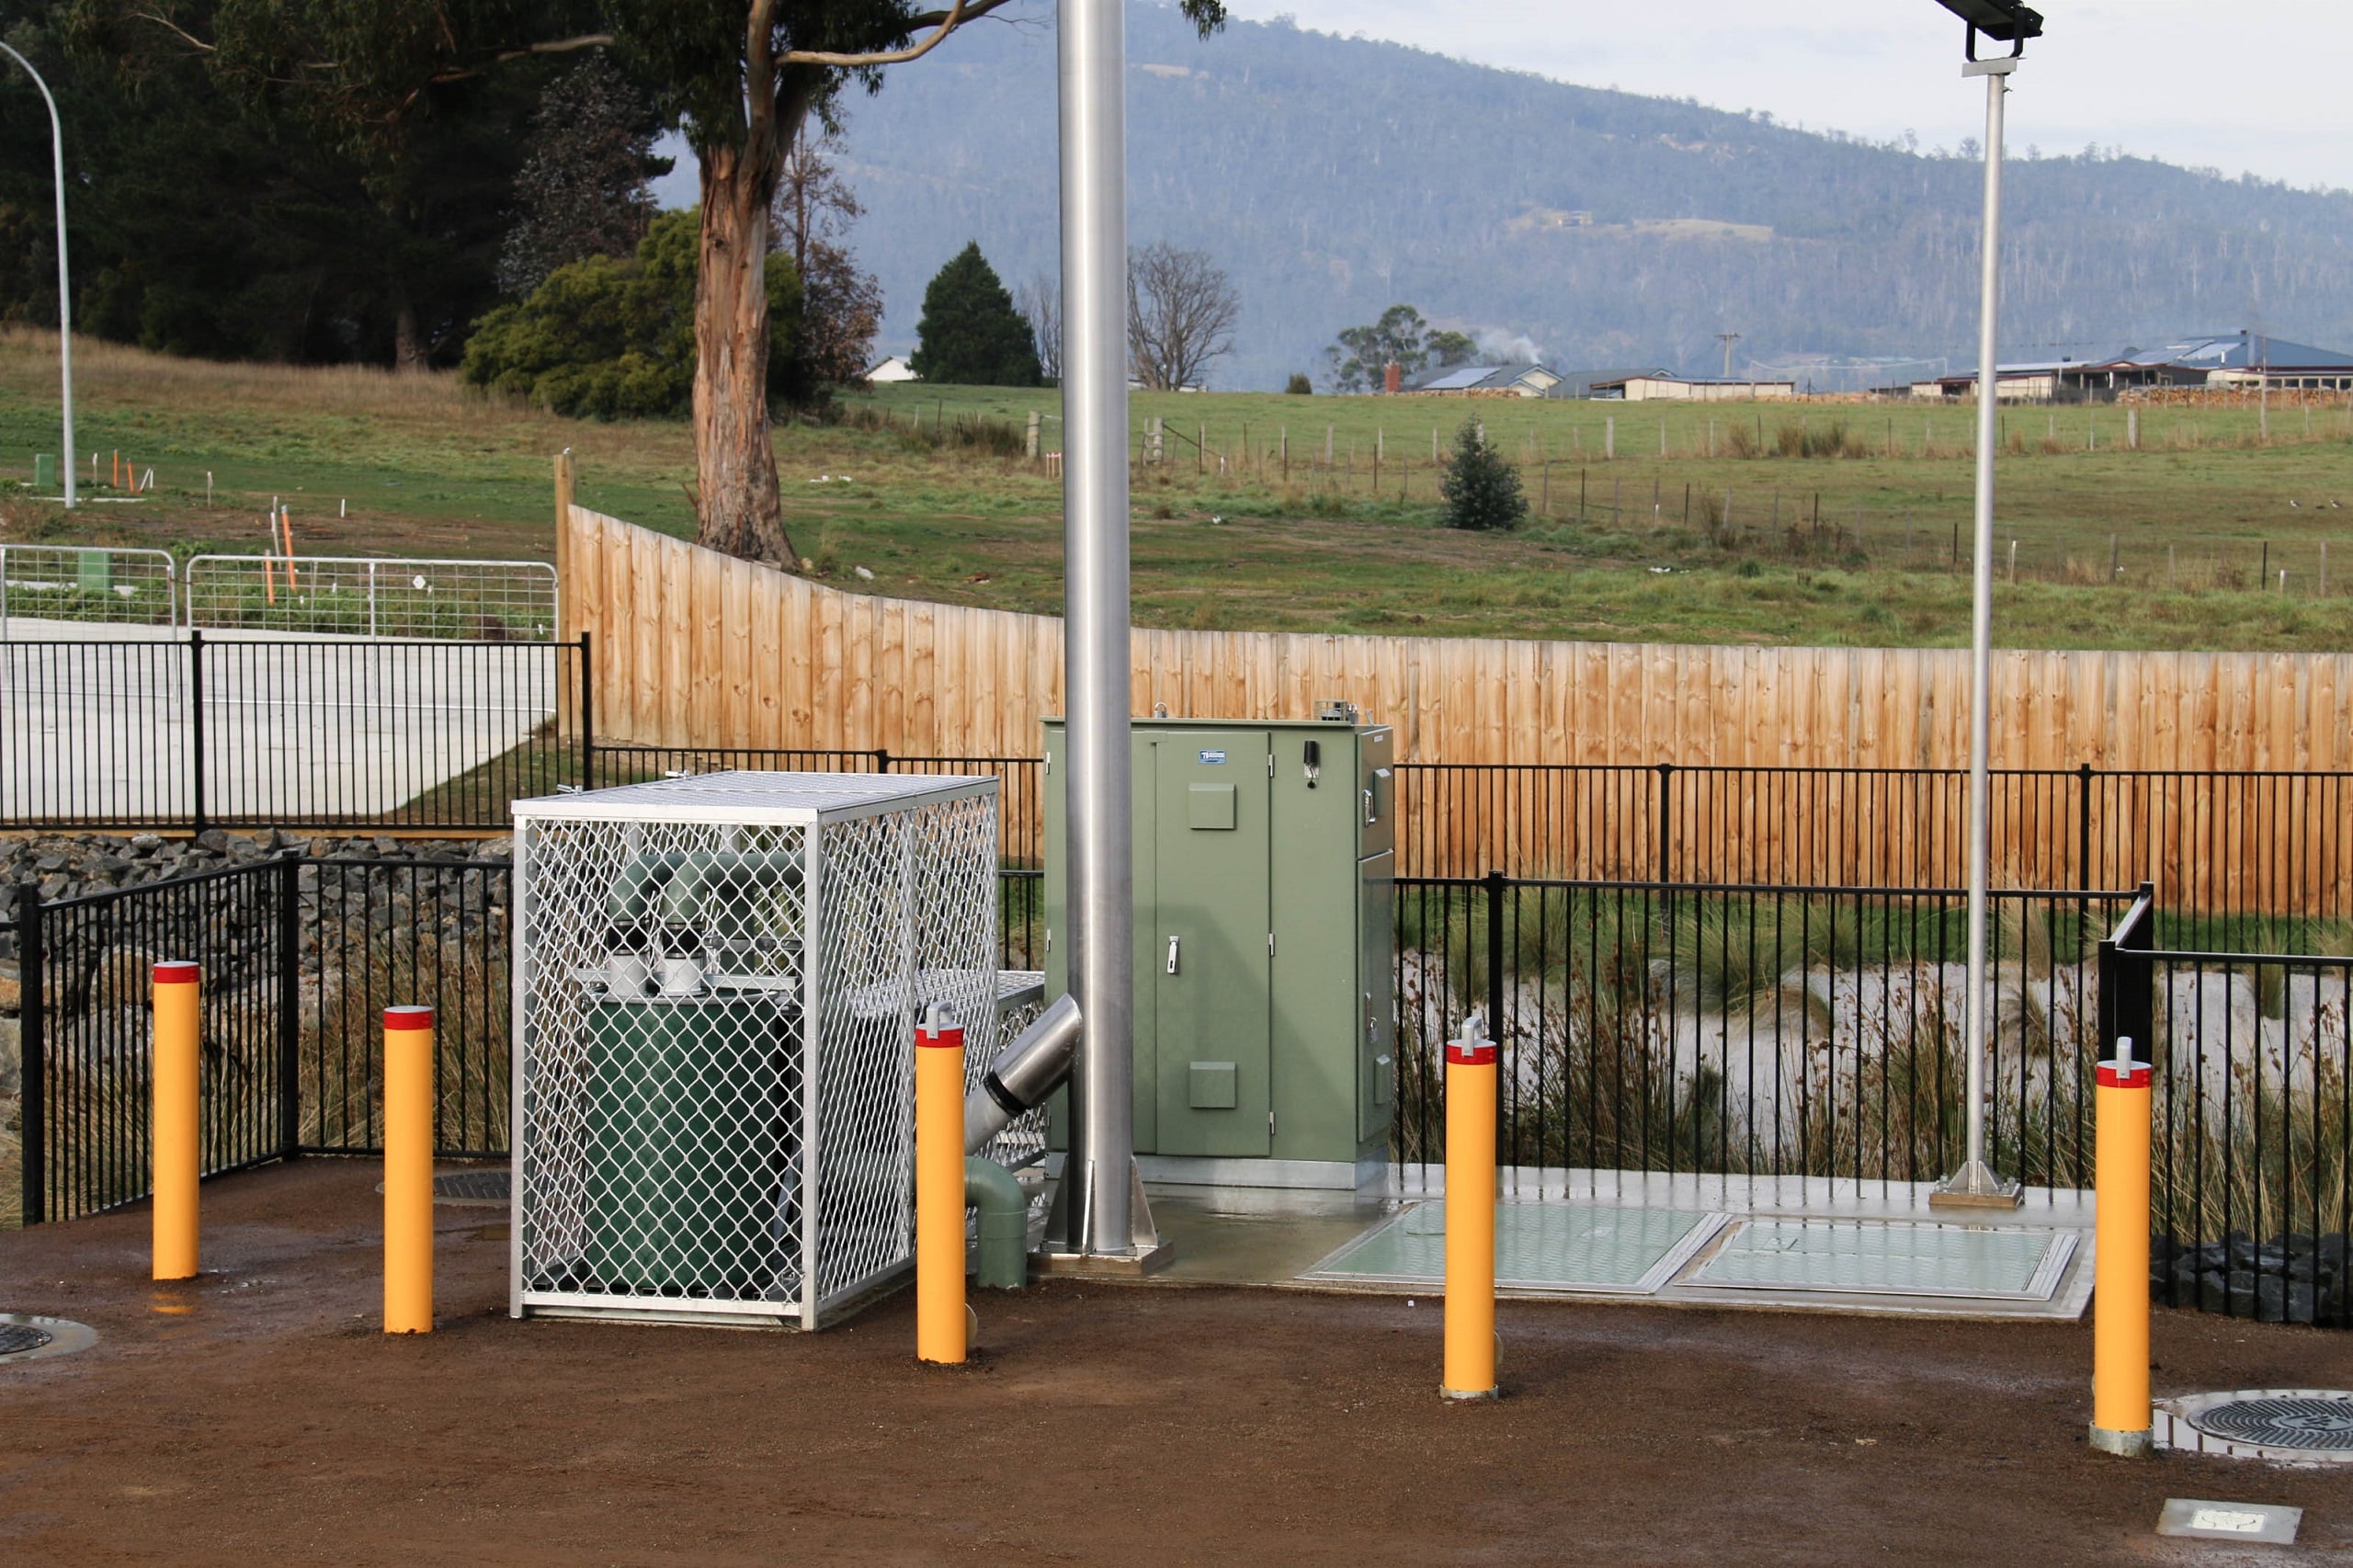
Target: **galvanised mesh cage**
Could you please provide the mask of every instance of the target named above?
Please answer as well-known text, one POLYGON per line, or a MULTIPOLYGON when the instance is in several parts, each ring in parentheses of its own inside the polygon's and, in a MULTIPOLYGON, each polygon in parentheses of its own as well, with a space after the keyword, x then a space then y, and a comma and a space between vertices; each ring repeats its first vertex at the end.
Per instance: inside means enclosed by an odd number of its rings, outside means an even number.
POLYGON ((996 781, 989 778, 732 772, 517 802, 512 1312, 817 1325, 825 1313, 906 1267, 912 1257, 913 1035, 933 1002, 966 1028, 969 1051, 984 1062, 995 1049, 998 984, 996 781))

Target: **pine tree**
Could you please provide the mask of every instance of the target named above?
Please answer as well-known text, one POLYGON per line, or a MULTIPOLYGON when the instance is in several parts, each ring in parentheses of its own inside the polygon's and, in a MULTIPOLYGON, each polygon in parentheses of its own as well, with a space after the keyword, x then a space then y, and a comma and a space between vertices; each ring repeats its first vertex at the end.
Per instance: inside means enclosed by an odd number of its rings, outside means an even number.
POLYGON ((1444 517, 1447 527, 1473 530, 1507 529, 1517 527, 1529 511, 1518 474, 1486 439, 1477 420, 1466 419, 1455 437, 1450 462, 1440 487, 1446 508, 1444 517))
POLYGON ((1038 386, 1042 379, 1033 330, 1015 306, 1009 294, 974 241, 946 265, 926 287, 915 352, 909 357, 910 367, 926 381, 970 385, 1038 386))

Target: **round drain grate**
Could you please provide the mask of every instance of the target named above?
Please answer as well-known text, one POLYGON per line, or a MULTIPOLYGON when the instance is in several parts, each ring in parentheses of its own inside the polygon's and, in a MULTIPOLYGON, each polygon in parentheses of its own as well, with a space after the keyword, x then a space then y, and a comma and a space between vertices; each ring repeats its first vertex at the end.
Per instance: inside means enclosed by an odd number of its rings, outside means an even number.
POLYGON ((0 1364, 7 1364, 67 1354, 86 1348, 97 1342, 97 1334, 86 1325, 63 1319, 0 1312, 0 1364))
POLYGON ((2203 1434, 2229 1441, 2302 1450, 2353 1452, 2353 1395, 2297 1395, 2245 1397, 2207 1407, 2187 1416, 2189 1424, 2203 1434))
POLYGON ((0 1323, 0 1359, 37 1350, 51 1344, 55 1337, 46 1330, 29 1324, 0 1323))

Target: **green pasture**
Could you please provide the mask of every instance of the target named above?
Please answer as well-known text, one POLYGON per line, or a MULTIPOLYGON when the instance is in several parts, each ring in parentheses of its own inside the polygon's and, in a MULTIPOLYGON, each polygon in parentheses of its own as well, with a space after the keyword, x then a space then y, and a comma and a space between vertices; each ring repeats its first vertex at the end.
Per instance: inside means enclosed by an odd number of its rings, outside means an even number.
MULTIPOLYGON (((1140 393, 1131 400, 1136 618, 1144 625, 1671 642, 1953 645, 1966 641, 1972 423, 1969 409, 1864 403, 1707 405, 1140 393), (1429 449, 1470 417, 1522 469, 1534 515, 1509 535, 1464 535, 1440 528, 1429 449), (1153 420, 1161 421, 1160 461, 1145 461, 1153 420)), ((691 532, 694 467, 685 424, 574 422, 468 392, 449 377, 191 362, 90 342, 78 345, 79 442, 107 481, 117 451, 156 482, 134 502, 102 483, 73 519, 18 487, 0 513, 5 538, 258 551, 270 499, 284 497, 300 551, 546 558, 551 551, 549 460, 572 448, 584 504, 675 534, 691 532)), ((2006 646, 2320 650, 2353 647, 2353 409, 2325 405, 2256 408, 2157 407, 2143 412, 2140 450, 2126 450, 2120 408, 2005 409, 1995 637, 2006 646)), ((775 436, 792 544, 823 579, 843 589, 1051 613, 1062 604, 1060 483, 1023 452, 1032 411, 1047 453, 1063 444, 1054 391, 906 386, 845 398, 832 423, 784 423, 775 436)), ((54 338, 24 331, 0 338, 0 483, 30 481, 34 452, 57 449, 54 338)))

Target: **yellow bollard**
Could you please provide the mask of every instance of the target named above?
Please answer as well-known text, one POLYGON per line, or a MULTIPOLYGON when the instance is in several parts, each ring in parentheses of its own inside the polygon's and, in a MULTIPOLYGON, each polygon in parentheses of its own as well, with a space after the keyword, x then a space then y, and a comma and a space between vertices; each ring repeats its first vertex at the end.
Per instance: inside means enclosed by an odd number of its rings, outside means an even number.
POLYGON ((1443 1396, 1456 1400, 1495 1398, 1495 1255, 1497 1046, 1485 1036, 1478 1014, 1465 1022, 1462 1038, 1445 1046, 1447 1130, 1443 1396))
POLYGON ((2150 1234, 2153 1068, 2135 1059, 2130 1037, 2118 1038, 2115 1059, 2098 1062, 2096 1071, 2096 1246, 2094 1405, 2090 1446, 2104 1452, 2137 1457, 2152 1450, 2153 1424, 2150 1380, 2150 1234))
POLYGON ((152 1085, 153 1278, 159 1281, 192 1278, 199 1273, 199 1188, 200 1164, 199 1108, 199 1028, 200 971, 193 961, 158 961, 153 969, 153 1046, 152 1085))
POLYGON ((915 1035, 916 1233, 917 1356, 924 1362, 961 1365, 967 1358, 964 1139, 964 1030, 948 1025, 936 1007, 915 1035))
POLYGON ((435 1012, 429 1006, 393 1006, 384 1015, 384 1333, 430 1333, 433 1327, 433 1111, 436 1044, 435 1012))

